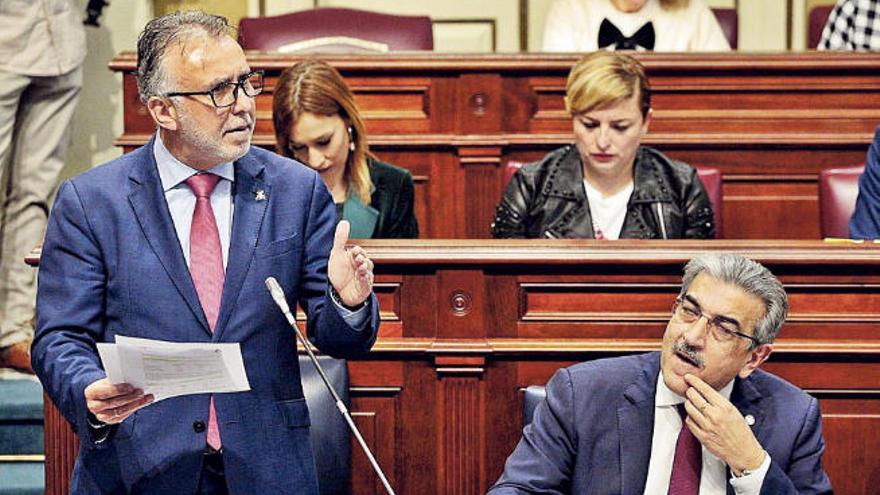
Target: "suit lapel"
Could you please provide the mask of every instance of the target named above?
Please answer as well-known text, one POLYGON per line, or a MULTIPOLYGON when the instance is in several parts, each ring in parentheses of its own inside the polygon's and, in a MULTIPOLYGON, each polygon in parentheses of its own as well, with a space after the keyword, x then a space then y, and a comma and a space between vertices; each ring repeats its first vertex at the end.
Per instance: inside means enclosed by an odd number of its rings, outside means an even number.
MULTIPOLYGON (((130 173, 130 179, 133 183, 133 190, 128 198, 136 218, 150 247, 156 255, 181 296, 202 324, 203 329, 210 335, 210 329, 200 303, 176 233, 164 194, 153 152, 154 137, 146 145, 135 152, 143 155, 130 173)), ((138 256, 135 252, 131 256, 138 256)))
POLYGON ((656 379, 659 372, 659 354, 653 355, 648 365, 644 367, 638 379, 624 391, 625 402, 618 409, 618 433, 620 441, 621 494, 626 495, 638 495, 644 493, 649 464, 653 431, 656 379))
MULTIPOLYGON (((765 415, 761 402, 764 397, 753 381, 748 379, 742 380, 737 377, 731 396, 731 402, 743 416, 750 425, 753 433, 759 442, 763 444, 762 440, 765 415)), ((733 487, 727 482, 727 495, 735 495, 733 487)), ((726 479, 730 479, 732 476, 729 466, 725 470, 726 479)))
POLYGON ((731 402, 740 412, 750 425, 753 433, 760 443, 762 440, 765 421, 765 408, 761 402, 766 398, 757 387, 754 381, 749 379, 742 380, 737 377, 731 396, 731 402))
POLYGON ((237 300, 246 275, 250 267, 265 213, 271 197, 270 186, 263 181, 262 174, 264 166, 249 153, 235 163, 234 206, 233 223, 227 262, 227 267, 218 322, 215 332, 215 340, 221 335, 237 300))

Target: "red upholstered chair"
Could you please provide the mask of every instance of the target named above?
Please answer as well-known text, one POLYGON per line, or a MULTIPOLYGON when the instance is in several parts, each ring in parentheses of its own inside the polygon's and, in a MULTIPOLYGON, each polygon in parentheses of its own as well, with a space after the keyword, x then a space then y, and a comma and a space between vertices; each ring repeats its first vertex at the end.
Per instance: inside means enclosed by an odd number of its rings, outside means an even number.
POLYGON ((712 10, 720 25, 724 34, 728 41, 732 49, 736 50, 738 46, 738 14, 736 8, 713 8, 712 10))
POLYGON ((858 180, 864 170, 864 165, 857 165, 821 170, 819 177, 819 194, 820 228, 822 237, 849 238, 849 222, 854 210, 858 192, 858 180))
POLYGON ((834 6, 832 5, 820 5, 814 7, 810 10, 808 23, 808 43, 807 48, 812 49, 816 49, 821 39, 822 33, 832 10, 834 6))
POLYGON ((322 52, 383 52, 405 50, 433 50, 433 34, 431 19, 425 16, 404 16, 341 8, 317 8, 309 10, 271 17, 242 18, 239 25, 239 42, 244 49, 291 53, 322 52))
MULTIPOLYGON (((713 208, 713 217, 716 228, 716 238, 723 238, 723 192, 722 188, 723 180, 720 169, 713 167, 695 167, 699 178, 703 184, 713 208)), ((525 163, 517 161, 508 161, 503 170, 502 179, 502 189, 506 186, 513 176, 525 163)))
POLYGON ((716 234, 716 239, 723 239, 723 179, 719 168, 711 167, 706 167, 698 166, 693 168, 695 168, 700 179, 706 191, 713 209, 713 219, 715 224, 716 234))

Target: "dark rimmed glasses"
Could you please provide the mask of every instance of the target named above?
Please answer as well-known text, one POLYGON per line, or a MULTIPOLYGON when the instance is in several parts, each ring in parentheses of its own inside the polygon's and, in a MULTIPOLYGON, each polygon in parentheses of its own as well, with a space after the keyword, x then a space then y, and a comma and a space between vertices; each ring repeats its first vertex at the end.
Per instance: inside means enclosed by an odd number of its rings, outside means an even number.
POLYGON ((210 96, 213 105, 217 108, 225 108, 234 105, 237 101, 239 89, 243 91, 245 95, 252 98, 257 96, 263 91, 264 85, 264 71, 260 70, 255 70, 243 76, 236 82, 222 82, 213 88, 207 91, 177 92, 172 92, 166 93, 162 96, 170 97, 179 96, 210 96))
POLYGON ((731 342, 737 337, 749 340, 753 349, 761 344, 759 340, 753 336, 740 332, 737 324, 719 315, 711 316, 704 314, 701 308, 683 296, 677 297, 673 306, 673 317, 680 322, 686 324, 691 325, 695 324, 698 320, 704 317, 707 319, 707 325, 713 337, 720 342, 731 342))

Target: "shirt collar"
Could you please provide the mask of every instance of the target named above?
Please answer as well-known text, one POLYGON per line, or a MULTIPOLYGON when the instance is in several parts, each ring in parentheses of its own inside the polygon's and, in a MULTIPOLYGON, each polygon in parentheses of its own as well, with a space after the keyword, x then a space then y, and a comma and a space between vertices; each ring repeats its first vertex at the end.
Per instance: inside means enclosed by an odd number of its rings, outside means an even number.
MULTIPOLYGON (((665 383, 662 372, 660 370, 655 395, 655 407, 673 406, 684 403, 684 398, 671 390, 665 383)), ((730 400, 733 386, 735 380, 732 380, 718 391, 725 399, 730 400)))
MULTIPOLYGON (((155 158, 162 186, 164 193, 178 186, 190 177, 202 171, 200 171, 192 168, 175 158, 165 146, 161 138, 161 134, 157 132, 153 148, 153 153, 155 158)), ((222 162, 207 171, 231 182, 234 182, 234 168, 232 162, 222 162)))

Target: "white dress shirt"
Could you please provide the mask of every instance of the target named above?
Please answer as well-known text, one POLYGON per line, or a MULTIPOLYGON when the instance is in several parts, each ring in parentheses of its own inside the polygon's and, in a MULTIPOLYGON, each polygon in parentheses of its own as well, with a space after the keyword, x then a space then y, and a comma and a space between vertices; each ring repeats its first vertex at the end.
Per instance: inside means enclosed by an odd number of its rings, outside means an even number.
MULTIPOLYGON (((675 453, 675 448, 680 430, 684 426, 676 406, 685 400, 666 386, 661 372, 658 379, 655 396, 654 428, 653 432, 651 454, 645 491, 645 495, 667 495, 669 486, 675 453)), ((726 495, 727 465, 703 446, 702 451, 702 468, 699 495, 726 495)), ((758 495, 770 465, 770 455, 765 453, 764 461, 759 468, 744 476, 730 478, 729 482, 737 495, 758 495)), ((718 391, 722 396, 729 400, 732 391, 734 380, 718 391)))
MULTIPOLYGON (((190 232, 196 201, 195 195, 185 182, 188 178, 201 172, 186 165, 173 156, 161 140, 161 135, 157 133, 153 148, 153 152, 163 190, 182 251, 188 267, 190 263, 190 232)), ((211 195, 211 205, 219 231, 224 270, 227 265, 234 211, 234 202, 232 198, 232 188, 235 178, 234 168, 232 162, 223 162, 206 171, 221 177, 211 195)), ((364 306, 353 312, 333 301, 345 321, 354 329, 363 330, 368 321, 369 313, 364 306)))

